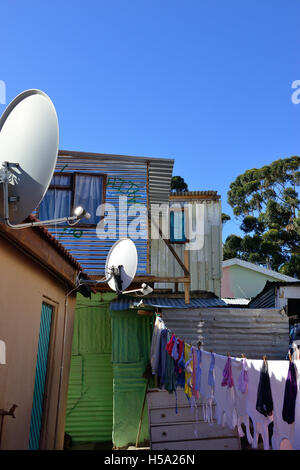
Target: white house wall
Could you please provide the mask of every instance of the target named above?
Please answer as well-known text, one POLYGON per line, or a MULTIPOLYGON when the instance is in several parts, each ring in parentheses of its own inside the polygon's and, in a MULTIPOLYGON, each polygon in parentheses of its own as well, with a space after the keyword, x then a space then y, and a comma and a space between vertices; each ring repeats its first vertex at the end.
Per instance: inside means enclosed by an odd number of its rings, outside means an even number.
POLYGON ((300 285, 298 286, 282 286, 278 288, 277 289, 277 293, 276 297, 275 302, 277 308, 282 308, 287 305, 288 299, 300 299, 300 285))

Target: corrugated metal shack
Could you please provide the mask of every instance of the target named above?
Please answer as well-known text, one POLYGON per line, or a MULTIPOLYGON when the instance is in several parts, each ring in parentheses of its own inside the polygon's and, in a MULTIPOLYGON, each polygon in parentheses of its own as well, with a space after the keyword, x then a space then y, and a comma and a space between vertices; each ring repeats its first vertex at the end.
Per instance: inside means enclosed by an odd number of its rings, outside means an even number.
MULTIPOLYGON (((63 151, 59 151, 56 179, 48 191, 65 191, 74 206, 80 193, 79 176, 102 178, 102 202, 108 202, 114 207, 117 217, 117 230, 115 239, 98 239, 96 230, 98 218, 91 224, 76 225, 76 233, 62 227, 50 228, 92 278, 103 276, 106 257, 111 246, 121 236, 130 236, 128 231, 132 217, 123 218, 124 208, 119 206, 121 196, 126 196, 128 205, 139 203, 148 209, 142 214, 140 238, 135 239, 139 258, 138 270, 132 286, 140 287, 141 282, 146 282, 154 286, 154 293, 142 299, 118 298, 109 303, 107 299, 100 296, 109 288, 102 284, 97 288, 99 292, 90 299, 79 297, 76 313, 66 426, 66 430, 76 442, 95 442, 111 440, 115 448, 124 447, 135 442, 146 385, 146 380, 143 375, 149 357, 153 323, 153 312, 157 309, 161 311, 169 328, 187 341, 202 341, 205 347, 221 353, 230 351, 231 355, 244 353, 250 357, 267 353, 271 357, 281 357, 287 351, 288 324, 286 317, 277 310, 259 311, 244 309, 230 308, 220 299, 222 270, 222 229, 220 196, 214 191, 185 192, 169 195, 174 160, 63 151), (173 222, 173 232, 165 236, 161 231, 159 238, 153 239, 151 218, 153 206, 150 204, 164 204, 170 208, 170 230, 173 222), (190 228, 179 241, 175 236, 183 220, 190 228), (192 236, 196 233, 201 243, 192 249, 192 236), (178 214, 184 214, 181 221, 177 218, 178 214)), ((149 439, 147 416, 144 416, 139 442, 149 439)), ((61 192, 58 200, 63 200, 61 192)))
MULTIPOLYGON (((93 178, 103 178, 101 203, 105 202, 112 205, 115 209, 116 215, 116 238, 98 239, 96 231, 97 225, 100 221, 100 215, 95 216, 95 220, 90 224, 85 218, 73 229, 65 225, 59 225, 48 228, 77 260, 89 275, 103 275, 106 257, 113 243, 121 237, 128 237, 128 228, 135 216, 123 217, 127 212, 126 207, 119 211, 119 197, 127 197, 127 206, 135 204, 148 208, 150 204, 168 203, 168 197, 173 168, 174 160, 168 159, 101 154, 60 150, 54 177, 46 196, 42 202, 40 210, 46 210, 46 214, 53 215, 50 211, 60 210, 58 196, 65 192, 65 197, 70 199, 68 207, 71 212, 78 202, 85 206, 88 200, 87 190, 93 191, 93 178), (85 190, 84 199, 79 199, 80 187, 77 178, 83 175, 90 179, 89 183, 85 190), (47 197, 55 190, 56 206, 53 210, 47 197)), ((149 260, 148 223, 147 213, 141 213, 140 238, 134 240, 137 248, 139 260, 137 274, 143 274, 149 273, 149 260)), ((56 216, 62 214, 56 212, 56 216)))
MULTIPOLYGON (((216 191, 186 191, 186 192, 171 194, 169 200, 170 208, 174 207, 191 207, 185 213, 186 217, 190 219, 187 221, 186 232, 188 232, 189 223, 191 228, 199 237, 200 246, 194 248, 187 240, 184 242, 173 242, 172 246, 181 260, 186 259, 187 264, 191 277, 190 292, 203 291, 212 292, 221 297, 222 260, 222 238, 221 205, 220 197, 216 191), (185 252, 187 256, 185 259, 185 252)), ((182 269, 175 258, 161 238, 151 240, 151 273, 155 275, 170 277, 179 276, 182 274, 182 269)), ((159 283, 155 285, 158 289, 165 288, 171 288, 173 292, 183 292, 184 288, 182 283, 170 285, 170 283, 159 283)))
POLYGON ((294 299, 300 301, 300 281, 295 279, 294 281, 267 281, 264 287, 260 293, 249 302, 249 308, 283 308, 288 306, 289 299, 294 299))

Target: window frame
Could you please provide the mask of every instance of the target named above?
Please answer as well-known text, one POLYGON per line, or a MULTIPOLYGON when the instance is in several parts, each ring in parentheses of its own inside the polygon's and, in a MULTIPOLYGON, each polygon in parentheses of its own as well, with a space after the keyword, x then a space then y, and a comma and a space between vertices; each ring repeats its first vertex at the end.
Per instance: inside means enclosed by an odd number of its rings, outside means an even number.
POLYGON ((184 207, 174 207, 170 206, 170 233, 169 242, 173 244, 185 244, 189 242, 189 240, 186 233, 187 223, 187 219, 188 215, 184 207), (172 240, 171 237, 171 213, 173 212, 182 212, 183 214, 184 233, 183 234, 185 239, 183 240, 172 240))
MULTIPOLYGON (((76 175, 83 176, 90 176, 102 178, 103 182, 102 187, 102 195, 101 204, 105 203, 106 199, 107 174, 101 173, 94 173, 81 171, 69 172, 66 171, 65 173, 57 171, 59 172, 54 172, 53 177, 58 176, 70 176, 71 182, 70 180, 70 185, 56 185, 58 184, 49 185, 48 190, 71 191, 71 195, 70 214, 65 216, 67 217, 73 214, 75 197, 76 185, 76 175)), ((82 223, 81 220, 76 224, 76 227, 89 228, 96 228, 97 224, 82 223)), ((39 216, 40 207, 38 209, 38 214, 39 216)), ((100 221, 102 217, 98 220, 100 221)))

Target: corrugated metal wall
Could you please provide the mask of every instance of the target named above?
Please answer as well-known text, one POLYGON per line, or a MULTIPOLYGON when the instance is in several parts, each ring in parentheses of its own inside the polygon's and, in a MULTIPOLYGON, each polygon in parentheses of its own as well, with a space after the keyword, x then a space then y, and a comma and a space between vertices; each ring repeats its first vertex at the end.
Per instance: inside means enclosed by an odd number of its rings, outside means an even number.
MULTIPOLYGON (((117 158, 75 157, 59 155, 57 162, 56 171, 58 172, 63 170, 63 174, 76 172, 99 173, 107 174, 107 179, 106 202, 111 204, 115 207, 117 218, 117 235, 115 239, 98 239, 95 227, 87 228, 76 225, 75 228, 84 232, 80 238, 74 237, 71 232, 65 231, 63 225, 49 228, 50 232, 58 239, 82 266, 89 275, 96 275, 104 272, 105 262, 108 251, 116 240, 119 239, 119 233, 118 226, 122 232, 122 237, 126 236, 128 226, 135 217, 129 217, 126 224, 119 217, 119 196, 126 196, 126 190, 130 190, 131 184, 132 183, 138 186, 138 190, 135 194, 136 202, 147 207, 147 165, 145 161, 138 161, 118 160, 117 158), (119 191, 118 189, 118 179, 122 179, 126 182, 119 191)), ((138 266, 137 273, 145 273, 147 266, 147 218, 145 214, 140 230, 140 234, 141 238, 134 240, 138 253, 138 266)), ((128 198, 128 205, 134 204, 128 198)))
MULTIPOLYGON (((152 334, 152 317, 147 317, 139 315, 133 310, 126 311, 115 311, 111 312, 112 325, 112 339, 113 343, 112 356, 114 376, 114 406, 113 441, 115 447, 125 447, 136 442, 140 417, 144 396, 146 389, 146 381, 143 376, 150 354, 152 334)), ((140 443, 149 438, 148 421, 147 411, 145 409, 140 437, 140 443)))
POLYGON ((203 344, 203 348, 208 351, 213 351, 223 355, 229 353, 234 357, 241 357, 242 352, 250 359, 261 359, 265 353, 269 359, 285 359, 288 350, 289 340, 289 332, 288 317, 277 309, 270 309, 211 308, 207 309, 191 309, 187 310, 171 309, 163 309, 162 317, 169 329, 190 344, 195 344, 200 340, 203 344))
POLYGON ((255 298, 249 302, 249 308, 275 308, 275 292, 276 288, 274 287, 273 287, 260 296, 255 298))
MULTIPOLYGON (((222 240, 221 203, 219 200, 215 201, 184 201, 193 205, 193 220, 192 222, 193 230, 196 230, 196 216, 197 218, 196 206, 199 206, 197 223, 200 230, 203 230, 204 240, 203 246, 199 249, 189 251, 189 259, 191 278, 191 291, 201 290, 205 291, 214 292, 219 298, 221 294, 222 262, 222 240), (203 224, 200 223, 199 216, 203 218, 203 224)), ((167 277, 168 276, 183 276, 182 269, 162 239, 156 240, 151 239, 151 274, 167 277)), ((173 247, 183 262, 184 257, 184 244, 173 244, 173 247)), ((157 287, 162 288, 173 288, 172 284, 158 284, 157 287)), ((179 290, 183 292, 183 285, 179 283, 179 290)))
POLYGON ((93 295, 91 300, 78 294, 76 310, 72 351, 65 430, 71 436, 74 443, 111 441, 113 424, 113 372, 111 360, 111 325, 109 313, 109 302, 114 298, 114 294, 107 293, 93 295))

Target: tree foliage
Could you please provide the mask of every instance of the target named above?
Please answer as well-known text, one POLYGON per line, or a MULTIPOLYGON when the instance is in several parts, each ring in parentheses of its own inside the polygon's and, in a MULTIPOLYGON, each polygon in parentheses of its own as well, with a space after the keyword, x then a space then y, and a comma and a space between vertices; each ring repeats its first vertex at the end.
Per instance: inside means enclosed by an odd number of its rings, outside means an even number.
POLYGON ((300 219, 299 215, 300 203, 299 194, 300 174, 299 170, 300 162, 300 157, 294 156, 289 158, 277 160, 259 169, 251 169, 240 175, 231 184, 228 193, 228 202, 233 209, 233 213, 241 220, 241 229, 244 233, 243 238, 232 234, 226 240, 224 246, 224 259, 235 257, 261 264, 295 277, 300 277, 300 253, 299 249, 300 235, 300 219))
POLYGON ((188 190, 188 186, 187 184, 182 177, 178 176, 173 176, 171 182, 171 192, 184 192, 188 190))

